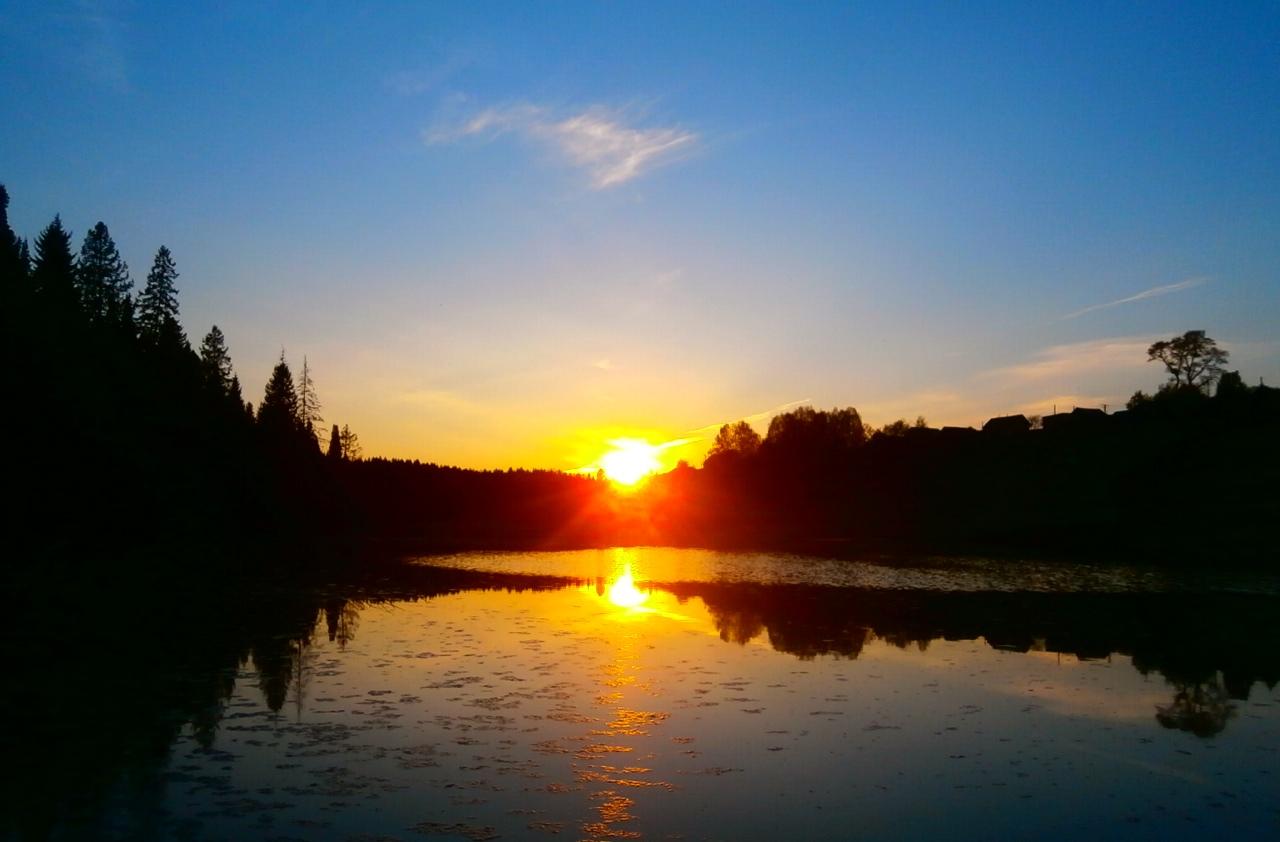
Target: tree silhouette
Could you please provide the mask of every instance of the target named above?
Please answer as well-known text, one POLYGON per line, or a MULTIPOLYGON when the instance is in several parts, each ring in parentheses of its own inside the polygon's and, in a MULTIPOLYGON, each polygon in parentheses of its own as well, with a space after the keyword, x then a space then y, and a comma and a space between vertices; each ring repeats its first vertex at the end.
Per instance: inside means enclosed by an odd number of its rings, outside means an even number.
POLYGON ((359 443, 358 437, 347 425, 343 425, 340 436, 342 455, 344 459, 351 460, 359 460, 362 453, 362 449, 359 443))
POLYGON ((4 185, 0 184, 0 292, 6 299, 6 306, 13 306, 19 288, 25 289, 29 268, 25 244, 13 231, 9 223, 7 213, 9 197, 4 185))
POLYGON ((148 274, 145 287, 138 300, 138 325, 141 338, 154 347, 173 349, 187 346, 187 340, 178 320, 178 310, 176 280, 178 276, 176 265, 168 248, 162 245, 156 253, 152 268, 148 274))
POLYGON ((264 397, 258 408, 258 423, 264 429, 278 436, 288 436, 298 431, 300 414, 299 401, 292 374, 282 349, 279 361, 274 368, 265 389, 264 397))
POLYGON ((221 394, 235 398, 237 404, 242 404, 242 399, 239 394, 239 384, 235 376, 223 333, 215 324, 203 340, 199 352, 202 370, 207 384, 221 394))
POLYGON ((911 429, 922 429, 927 428, 927 422, 923 416, 917 416, 913 425, 904 418, 886 424, 878 430, 876 432, 886 436, 895 437, 901 437, 906 436, 911 429))
POLYGON ((1168 387, 1175 389, 1191 387, 1206 394, 1221 375, 1229 356, 1228 352, 1217 347, 1216 341, 1206 336, 1204 330, 1190 330, 1179 337, 1158 341, 1148 348, 1148 361, 1160 361, 1166 368, 1170 376, 1168 387))
POLYGON ((333 460, 341 460, 343 455, 342 450, 341 437, 338 425, 334 424, 332 427, 331 434, 326 454, 327 457, 333 460))
POLYGON ((71 248, 71 235, 63 226, 58 215, 38 236, 35 243, 35 255, 31 276, 33 288, 37 301, 47 314, 65 318, 71 318, 78 308, 78 296, 76 286, 76 264, 71 248))
POLYGON ((777 457, 808 462, 851 451, 866 440, 866 431, 858 411, 852 407, 825 411, 804 406, 776 416, 770 422, 764 446, 777 457))
POLYGON ((133 308, 130 292, 133 286, 126 263, 122 259, 106 225, 100 220, 85 236, 80 253, 77 276, 81 304, 88 319, 93 323, 125 326, 132 322, 133 308))
POLYGON ((1218 382, 1215 397, 1225 400, 1238 400, 1247 397, 1249 390, 1238 371, 1230 371, 1222 374, 1218 382))
POLYGON ((321 405, 318 399, 314 383, 311 377, 308 360, 305 355, 298 387, 299 410, 299 423, 302 430, 309 434, 315 446, 319 446, 319 432, 323 424, 323 419, 320 413, 321 405))
POLYGON ((735 454, 746 456, 754 455, 761 445, 763 438, 745 421, 739 421, 733 424, 726 424, 721 427, 709 452, 708 457, 724 454, 735 454))
POLYGON ((237 376, 233 374, 228 390, 228 396, 236 408, 247 415, 248 420, 252 421, 254 417, 254 413, 251 404, 244 401, 241 384, 237 376))

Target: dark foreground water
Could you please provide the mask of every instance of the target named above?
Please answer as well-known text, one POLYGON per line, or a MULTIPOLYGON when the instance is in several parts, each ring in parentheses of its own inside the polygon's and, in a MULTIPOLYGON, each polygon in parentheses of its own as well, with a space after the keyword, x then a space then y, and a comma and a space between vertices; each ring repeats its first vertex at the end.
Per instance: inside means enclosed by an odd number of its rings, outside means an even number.
POLYGON ((16 666, 23 686, 12 687, 4 831, 17 837, 225 839, 717 839, 1280 838, 1280 599, 1267 579, 1106 568, 1025 567, 974 560, 891 566, 684 550, 642 549, 560 554, 468 555, 427 559, 403 578, 306 594, 247 594, 231 604, 173 609, 159 633, 147 617, 122 618, 69 636, 60 657, 16 666))

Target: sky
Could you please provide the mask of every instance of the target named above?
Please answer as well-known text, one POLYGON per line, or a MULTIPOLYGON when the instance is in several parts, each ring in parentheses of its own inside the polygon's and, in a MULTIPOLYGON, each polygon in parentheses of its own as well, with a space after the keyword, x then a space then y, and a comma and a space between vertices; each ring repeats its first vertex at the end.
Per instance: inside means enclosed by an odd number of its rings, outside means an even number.
POLYGON ((181 320, 195 343, 215 323, 223 330, 247 397, 256 402, 282 349, 296 372, 305 355, 329 422, 350 425, 366 453, 481 468, 591 466, 614 437, 681 442, 663 455, 698 462, 720 424, 747 417, 763 431, 772 412, 799 405, 856 407, 870 425, 923 415, 931 424, 979 425, 990 416, 1122 404, 1136 389, 1155 390, 1165 375, 1144 353, 1152 341, 1201 328, 1228 350, 1246 382, 1280 385, 1280 7, 1275 3, 1056 4, 478 3, 288 3, 0 2, 0 180, 10 190, 12 227, 30 239, 58 212, 76 237, 105 220, 140 285, 161 243, 178 261, 181 320))

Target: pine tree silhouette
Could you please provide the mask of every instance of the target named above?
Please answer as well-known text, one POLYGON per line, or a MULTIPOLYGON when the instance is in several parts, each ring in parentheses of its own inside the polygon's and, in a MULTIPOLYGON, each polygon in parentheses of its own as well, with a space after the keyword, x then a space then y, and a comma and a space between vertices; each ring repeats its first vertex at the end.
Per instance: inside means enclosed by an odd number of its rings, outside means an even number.
POLYGON ((35 255, 31 276, 33 291, 38 305, 46 316, 60 320, 73 319, 79 308, 78 295, 76 287, 76 264, 71 247, 71 235, 63 226, 58 215, 38 236, 35 243, 35 255))
POLYGON ((237 393, 235 396, 237 404, 242 404, 242 399, 238 394, 239 384, 234 375, 232 364, 225 341, 225 337, 217 325, 213 325, 203 340, 199 352, 202 370, 207 384, 219 394, 230 397, 234 386, 237 393))
POLYGON ((152 268, 148 274, 146 284, 138 300, 137 318, 140 337, 150 346, 172 350, 188 347, 188 342, 178 320, 178 308, 176 282, 178 275, 175 263, 168 248, 162 245, 156 253, 152 268))
POLYGON ((93 323, 125 326, 132 322, 133 308, 130 292, 133 286, 126 263, 122 259, 106 225, 100 221, 85 236, 80 253, 77 275, 77 282, 81 304, 88 319, 93 323))
POLYGON ((298 385, 299 407, 299 425, 310 437, 318 449, 319 446, 319 432, 323 424, 323 419, 320 413, 321 406, 310 372, 308 360, 305 355, 300 380, 298 385))
POLYGON ((264 397, 258 408, 258 423, 264 430, 277 437, 291 437, 299 432, 299 401, 292 374, 282 349, 279 361, 274 368, 265 389, 264 397))

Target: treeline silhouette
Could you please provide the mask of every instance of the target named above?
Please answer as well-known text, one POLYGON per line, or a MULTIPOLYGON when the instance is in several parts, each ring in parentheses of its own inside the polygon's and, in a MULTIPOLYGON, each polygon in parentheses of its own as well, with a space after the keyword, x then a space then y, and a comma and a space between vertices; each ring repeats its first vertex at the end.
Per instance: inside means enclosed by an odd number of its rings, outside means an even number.
POLYGON ((342 465, 343 487, 362 534, 408 549, 504 547, 556 548, 628 544, 805 549, 827 553, 898 552, 959 552, 1273 564, 1273 526, 1280 516, 1280 390, 1246 386, 1229 373, 1211 398, 1198 386, 1136 396, 1128 410, 1076 409, 1037 420, 1014 416, 992 419, 982 428, 936 428, 899 421, 878 430, 866 426, 854 408, 827 411, 803 407, 773 418, 764 437, 743 422, 724 427, 701 470, 685 465, 652 478, 636 492, 618 493, 602 479, 545 472, 481 472, 399 461, 370 460, 342 465))
POLYGON ((1081 408, 1043 418, 992 418, 981 431, 900 421, 873 430, 852 407, 824 411, 805 406, 774 417, 763 437, 744 421, 723 427, 702 469, 685 466, 652 478, 636 493, 619 493, 606 479, 551 471, 476 471, 414 461, 362 458, 358 438, 347 426, 325 429, 309 363, 296 379, 282 352, 256 409, 246 402, 221 331, 215 325, 194 349, 178 318, 176 262, 163 245, 138 292, 104 223, 91 228, 78 252, 57 217, 29 246, 7 224, 7 194, 0 193, 0 270, 4 293, 5 387, 23 403, 11 413, 10 534, 35 546, 93 550, 208 544, 241 559, 279 556, 282 548, 301 556, 374 542, 390 549, 562 547, 638 544, 814 548, 826 551, 994 552, 1268 562, 1275 556, 1271 531, 1280 514, 1280 389, 1245 385, 1238 373, 1226 371, 1227 354, 1200 330, 1152 345, 1149 356, 1167 369, 1170 381, 1153 396, 1137 393, 1123 412, 1081 408))
POLYGON ((1011 552, 1038 555, 1117 555, 1152 559, 1212 559, 1274 563, 1274 526, 1280 514, 1280 389, 1244 386, 1234 373, 1224 376, 1212 398, 1200 387, 1165 388, 1152 397, 1139 393, 1124 412, 1080 408, 1036 420, 1018 416, 991 419, 983 428, 933 428, 899 422, 877 432, 864 426, 855 409, 826 412, 805 407, 775 418, 763 439, 741 423, 724 429, 701 471, 682 468, 655 479, 651 488, 658 532, 677 543, 822 544, 929 551, 1011 552))
MULTIPOLYGON (((78 249, 58 216, 28 246, 8 225, 8 194, 0 185, 0 287, 3 291, 4 392, 16 401, 7 413, 10 447, 5 473, 7 537, 13 545, 33 547, 64 559, 83 553, 132 553, 134 561, 176 545, 235 551, 212 557, 248 559, 260 550, 278 557, 281 547, 303 548, 331 540, 339 495, 336 477, 326 467, 319 444, 319 404, 306 360, 297 384, 282 353, 256 411, 245 399, 222 332, 215 324, 194 348, 179 319, 177 262, 167 247, 160 246, 139 290, 104 222, 95 224, 78 249)), ((332 451, 338 461, 358 445, 349 429, 332 451)))

